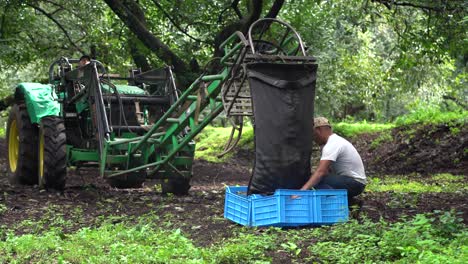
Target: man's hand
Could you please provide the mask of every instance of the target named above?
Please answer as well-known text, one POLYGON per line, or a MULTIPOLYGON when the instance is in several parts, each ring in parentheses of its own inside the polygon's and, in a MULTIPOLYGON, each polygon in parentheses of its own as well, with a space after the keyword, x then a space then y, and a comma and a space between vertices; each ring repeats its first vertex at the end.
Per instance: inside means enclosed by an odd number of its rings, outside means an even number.
POLYGON ((310 178, 303 186, 300 190, 308 190, 318 184, 321 180, 328 172, 330 165, 332 161, 328 160, 321 160, 316 171, 312 174, 310 178))

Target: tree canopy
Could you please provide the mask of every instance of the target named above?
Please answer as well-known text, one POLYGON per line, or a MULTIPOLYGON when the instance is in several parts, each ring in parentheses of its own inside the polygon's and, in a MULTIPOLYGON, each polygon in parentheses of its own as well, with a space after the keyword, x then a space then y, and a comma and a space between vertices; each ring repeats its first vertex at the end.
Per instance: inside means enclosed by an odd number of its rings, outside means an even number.
POLYGON ((21 81, 40 81, 46 78, 48 64, 61 56, 76 57, 88 53, 105 64, 111 71, 123 74, 131 67, 138 67, 145 70, 166 65, 173 65, 181 87, 185 87, 197 76, 206 62, 219 54, 218 45, 236 30, 245 32, 251 23, 262 17, 276 17, 289 23, 299 31, 308 47, 309 54, 318 57, 319 73, 317 97, 317 112, 342 119, 348 115, 369 119, 390 119, 398 115, 407 108, 423 102, 438 103, 445 97, 462 104, 467 101, 466 86, 466 71, 468 60, 468 7, 465 1, 388 0, 229 0, 217 1, 195 0, 191 1, 145 0, 109 0, 99 1, 61 0, 5 0, 0 3, 0 97, 10 94, 14 84, 21 81))

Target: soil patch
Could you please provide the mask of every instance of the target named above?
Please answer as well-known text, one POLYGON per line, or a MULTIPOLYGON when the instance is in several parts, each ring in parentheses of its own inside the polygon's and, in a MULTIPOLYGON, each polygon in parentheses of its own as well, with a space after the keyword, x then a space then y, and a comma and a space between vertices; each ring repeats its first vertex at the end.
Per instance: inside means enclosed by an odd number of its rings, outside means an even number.
POLYGON ((398 174, 419 173, 423 174, 448 173, 464 175, 468 175, 468 126, 461 124, 443 124, 439 125, 418 125, 395 128, 385 138, 383 133, 370 135, 368 134, 351 139, 361 155, 366 166, 366 170, 372 174, 398 174), (376 140, 381 142, 376 144, 376 140))

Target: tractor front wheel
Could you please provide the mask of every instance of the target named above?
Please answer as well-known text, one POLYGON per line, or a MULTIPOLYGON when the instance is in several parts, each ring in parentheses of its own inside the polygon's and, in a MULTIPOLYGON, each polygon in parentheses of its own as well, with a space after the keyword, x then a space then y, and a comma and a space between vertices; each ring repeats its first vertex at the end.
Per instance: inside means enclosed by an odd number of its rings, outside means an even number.
POLYGON ((39 168, 38 179, 40 188, 48 189, 52 188, 60 191, 64 189, 66 181, 66 167, 67 163, 66 150, 66 137, 64 121, 61 117, 53 116, 47 116, 42 118, 39 130, 38 159, 39 168))
POLYGON ((19 184, 32 185, 37 184, 38 158, 36 150, 38 143, 38 131, 36 126, 31 123, 26 107, 16 104, 12 106, 9 116, 7 126, 7 138, 8 168, 8 179, 11 184, 19 184))

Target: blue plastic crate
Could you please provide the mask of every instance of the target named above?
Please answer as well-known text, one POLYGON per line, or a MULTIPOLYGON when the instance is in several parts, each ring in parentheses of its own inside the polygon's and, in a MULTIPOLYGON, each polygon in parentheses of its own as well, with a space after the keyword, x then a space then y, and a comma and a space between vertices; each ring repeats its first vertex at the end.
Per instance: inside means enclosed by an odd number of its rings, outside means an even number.
POLYGON ((348 220, 349 213, 348 204, 347 194, 347 190, 317 190, 313 192, 315 192, 316 206, 314 224, 332 224, 340 222, 344 222, 348 220))
POLYGON ((239 224, 244 225, 251 226, 251 197, 247 195, 247 186, 233 187, 235 186, 226 186, 226 192, 224 212, 224 217, 239 224))
POLYGON ((247 186, 241 187, 226 187, 226 194, 224 217, 242 225, 255 226, 295 226, 333 224, 339 222, 343 222, 348 220, 347 190, 315 190, 307 191, 279 189, 271 196, 254 195, 246 196, 247 186))
POLYGON ((262 196, 252 199, 252 226, 293 226, 308 225, 314 221, 314 209, 313 211, 314 204, 313 195, 311 191, 290 190, 280 189, 270 196, 262 196))

